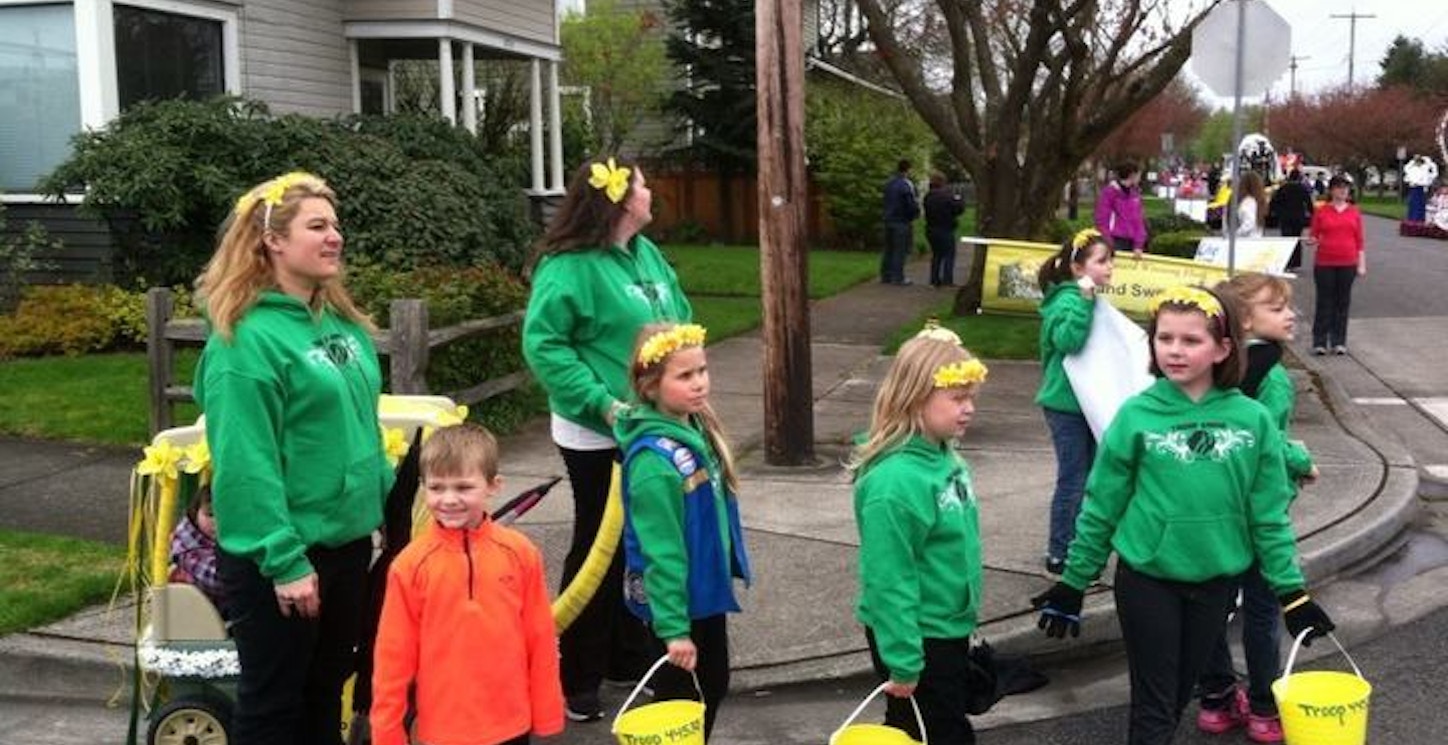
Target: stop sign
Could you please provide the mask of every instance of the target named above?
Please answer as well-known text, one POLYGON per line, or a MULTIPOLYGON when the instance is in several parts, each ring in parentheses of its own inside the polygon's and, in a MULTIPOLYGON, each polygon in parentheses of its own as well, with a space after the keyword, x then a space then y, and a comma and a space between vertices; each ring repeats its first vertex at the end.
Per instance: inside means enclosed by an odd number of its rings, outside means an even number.
POLYGON ((1291 49, 1291 30, 1289 24, 1262 0, 1229 0, 1216 6, 1195 28, 1192 38, 1191 70, 1215 93, 1222 96, 1234 96, 1236 68, 1239 60, 1242 67, 1242 96, 1259 96, 1289 68, 1291 49), (1242 13, 1243 41, 1240 51, 1238 47, 1239 5, 1242 13))

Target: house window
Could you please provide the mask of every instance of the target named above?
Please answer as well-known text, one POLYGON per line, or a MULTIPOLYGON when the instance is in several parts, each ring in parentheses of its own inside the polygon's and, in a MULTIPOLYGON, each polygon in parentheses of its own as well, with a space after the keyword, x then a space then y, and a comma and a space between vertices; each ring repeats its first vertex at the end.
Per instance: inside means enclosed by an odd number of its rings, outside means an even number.
POLYGON ((122 110, 143 100, 181 98, 197 100, 220 94, 226 90, 224 71, 223 25, 222 21, 118 4, 113 9, 115 31, 116 65, 119 104, 122 110))
POLYGON ((0 112, 5 112, 0 118, 0 191, 25 192, 33 191, 41 178, 70 154, 69 139, 80 130, 81 117, 73 6, 68 4, 0 6, 0 112))

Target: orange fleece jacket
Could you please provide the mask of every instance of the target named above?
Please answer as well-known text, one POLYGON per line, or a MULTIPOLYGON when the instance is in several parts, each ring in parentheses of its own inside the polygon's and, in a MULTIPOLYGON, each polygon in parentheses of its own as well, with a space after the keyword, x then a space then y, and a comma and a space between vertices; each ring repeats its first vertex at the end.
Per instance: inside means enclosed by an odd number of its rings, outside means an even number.
POLYGON ((389 569, 387 589, 375 646, 372 710, 369 716, 375 745, 403 745, 409 741, 402 721, 407 708, 409 684, 416 683, 416 738, 427 745, 493 745, 528 733, 545 736, 562 732, 564 715, 556 638, 540 551, 519 532, 486 521, 472 530, 448 529, 435 524, 401 551, 389 569))

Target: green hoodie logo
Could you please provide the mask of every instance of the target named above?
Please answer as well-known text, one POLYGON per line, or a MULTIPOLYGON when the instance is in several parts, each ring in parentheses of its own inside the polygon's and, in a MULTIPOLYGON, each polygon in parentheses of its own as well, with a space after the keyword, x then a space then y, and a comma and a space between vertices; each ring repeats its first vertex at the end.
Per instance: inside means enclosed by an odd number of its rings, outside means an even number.
POLYGON ((629 296, 652 307, 660 306, 668 300, 671 294, 667 285, 660 282, 641 281, 626 286, 625 291, 629 296))
POLYGON ((1183 463, 1190 463, 1202 460, 1220 462, 1225 460, 1238 450, 1253 447, 1256 443, 1254 434, 1247 430, 1233 429, 1219 424, 1183 425, 1165 433, 1145 433, 1146 451, 1171 458, 1183 463))
POLYGON ((360 358, 361 352, 360 346, 355 338, 339 333, 334 333, 314 341, 313 346, 307 353, 307 359, 315 366, 328 366, 338 369, 344 368, 352 365, 360 358))

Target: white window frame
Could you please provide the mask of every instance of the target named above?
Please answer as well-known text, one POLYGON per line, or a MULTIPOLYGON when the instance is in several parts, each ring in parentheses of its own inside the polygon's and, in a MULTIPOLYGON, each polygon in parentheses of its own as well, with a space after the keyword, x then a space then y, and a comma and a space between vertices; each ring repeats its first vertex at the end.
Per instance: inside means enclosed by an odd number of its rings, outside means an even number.
MULTIPOLYGON (((239 15, 236 8, 188 0, 99 0, 106 5, 122 5, 220 22, 222 26, 223 83, 225 92, 232 94, 241 94, 239 35, 239 15)), ((110 25, 112 35, 110 63, 108 79, 113 94, 118 98, 114 54, 114 26, 113 21, 110 25)))

